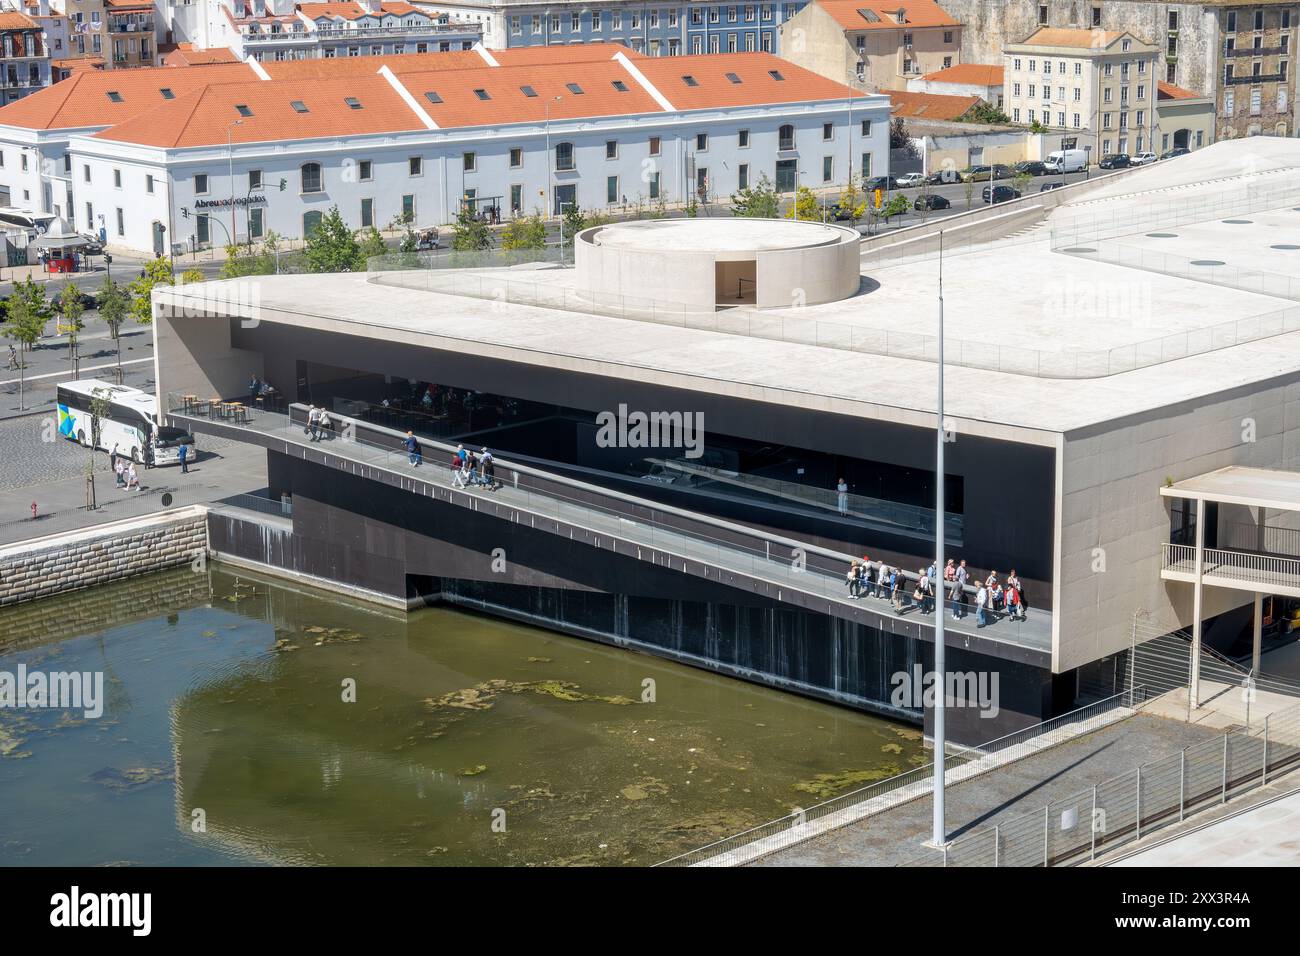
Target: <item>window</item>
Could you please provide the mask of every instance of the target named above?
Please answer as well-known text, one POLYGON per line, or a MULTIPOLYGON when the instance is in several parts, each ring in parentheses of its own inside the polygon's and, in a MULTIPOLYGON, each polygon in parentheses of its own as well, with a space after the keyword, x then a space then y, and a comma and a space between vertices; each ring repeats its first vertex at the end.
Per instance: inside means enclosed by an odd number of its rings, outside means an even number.
POLYGON ((1262 31, 1264 28, 1264 14, 1262 9, 1256 9, 1254 12, 1254 22, 1253 29, 1256 31, 1262 31))
POLYGON ((418 156, 413 156, 408 158, 408 174, 413 177, 422 175, 422 157, 418 156))
POLYGON ((794 128, 792 124, 784 124, 779 128, 778 135, 779 142, 778 146, 780 150, 790 150, 794 149, 794 128))
POLYGON ((652 175, 649 181, 649 198, 653 200, 660 198, 660 191, 661 173, 656 170, 652 175))
POLYGON ((114 168, 113 173, 114 187, 118 189, 122 188, 122 181, 121 170, 114 168))
POLYGON ((318 229, 323 218, 323 213, 318 210, 313 210, 304 214, 303 219, 303 234, 304 238, 309 237, 318 229))
POLYGON ((780 82, 785 80, 784 76, 777 70, 769 70, 768 73, 770 77, 774 80, 780 82))
POLYGON ((466 172, 472 172, 476 171, 476 152, 464 152, 462 157, 463 169, 466 172))
POLYGON ((1041 25, 1047 25, 1048 21, 1048 8, 1046 4, 1040 4, 1038 10, 1038 23, 1041 25))
POLYGON ((317 193, 323 191, 321 164, 313 162, 304 164, 300 167, 301 183, 301 193, 317 193))
POLYGON ((362 105, 358 99, 354 97, 345 97, 344 102, 351 110, 359 110, 363 108, 362 105))
POLYGON ((168 100, 174 99, 175 95, 172 89, 164 87, 165 88, 160 88, 159 92, 163 99, 168 100))
POLYGON ((120 103, 124 101, 119 91, 108 91, 106 95, 112 103, 120 103))
POLYGON ((943 31, 943 42, 946 44, 952 44, 954 41, 954 31, 943 31))
POLYGON ((649 138, 649 156, 659 156, 661 151, 661 138, 658 136, 653 136, 649 138))
POLYGON ((872 120, 862 120, 861 125, 861 135, 865 137, 870 136, 872 131, 872 120))
POLYGON ((629 89, 625 82, 621 80, 615 80, 611 82, 614 89, 619 92, 628 92, 629 89))
POLYGON ((147 174, 145 178, 146 194, 154 194, 154 178, 152 174, 147 174))
POLYGON ((1237 31, 1236 11, 1229 11, 1227 14, 1226 31, 1232 33, 1238 32, 1237 31))
POLYGON ((872 174, 872 154, 863 152, 861 156, 861 165, 860 174, 863 179, 869 178, 872 174))
POLYGON ((373 198, 361 198, 360 215, 360 224, 362 228, 369 227, 374 225, 374 202, 373 198))
MULTIPOLYGON (((209 178, 207 174, 196 174, 194 178, 194 190, 196 195, 207 195, 209 191, 209 178)), ((89 182, 89 167, 86 167, 86 181, 89 182)))
POLYGON ((728 81, 733 84, 738 85, 742 83, 741 79, 735 72, 729 72, 724 75, 728 81))
POLYGON ((120 206, 116 210, 116 235, 120 237, 125 236, 124 211, 120 206))
POLYGON ((823 157, 822 172, 822 181, 826 183, 831 182, 833 178, 833 157, 829 156, 823 157))
POLYGON ((523 150, 519 147, 512 147, 509 151, 509 164, 511 168, 518 168, 522 167, 523 161, 523 150))
POLYGON ((575 169, 574 150, 573 144, 568 142, 565 142, 555 145, 555 166, 557 170, 571 170, 575 169))
POLYGON ((536 98, 538 95, 535 90, 531 85, 524 85, 519 88, 525 97, 532 98, 536 98))
POLYGON ((1094 28, 1100 28, 1102 24, 1102 8, 1099 6, 1093 6, 1091 12, 1091 26, 1094 28))
POLYGON ((425 94, 427 100, 433 104, 441 104, 443 101, 440 95, 435 91, 427 91, 425 94))
POLYGON ((406 194, 402 196, 401 206, 403 219, 407 222, 413 222, 415 213, 415 197, 411 194, 406 194))
POLYGON ((707 151, 709 138, 708 133, 697 133, 695 137, 695 147, 697 152, 707 151))
POLYGON ((693 75, 686 74, 681 77, 686 86, 691 87, 698 87, 698 82, 693 75))
POLYGON ((619 197, 618 176, 611 175, 607 177, 607 195, 606 200, 608 204, 613 204, 618 202, 619 197))
POLYGON ((264 234, 264 210, 259 207, 253 207, 248 210, 248 225, 250 238, 261 238, 264 234))
POLYGON ((739 164, 738 171, 738 188, 743 189, 747 189, 749 185, 749 164, 739 164))
POLYGON ((373 178, 373 166, 371 160, 361 160, 358 164, 358 175, 360 181, 371 181, 373 178))
POLYGON ((520 184, 512 184, 510 187, 510 209, 511 213, 517 215, 522 212, 522 200, 523 186, 520 184))
POLYGON ((743 129, 738 132, 738 148, 748 148, 750 144, 750 131, 746 129, 743 129))
POLYGON ((92 203, 87 202, 85 207, 86 213, 87 225, 88 229, 93 230, 95 226, 94 220, 93 207, 92 203))
POLYGON ((294 110, 296 112, 300 114, 305 114, 310 111, 304 102, 300 100, 295 100, 291 102, 291 106, 294 110))
POLYGON ((577 83, 571 83, 566 83, 566 88, 572 93, 576 95, 583 95, 584 92, 581 86, 577 83))
POLYGON ((248 173, 248 191, 262 188, 263 182, 261 170, 250 170, 248 173))
POLYGON ((477 88, 473 90, 475 96, 482 101, 490 100, 491 98, 487 91, 482 88, 477 88))

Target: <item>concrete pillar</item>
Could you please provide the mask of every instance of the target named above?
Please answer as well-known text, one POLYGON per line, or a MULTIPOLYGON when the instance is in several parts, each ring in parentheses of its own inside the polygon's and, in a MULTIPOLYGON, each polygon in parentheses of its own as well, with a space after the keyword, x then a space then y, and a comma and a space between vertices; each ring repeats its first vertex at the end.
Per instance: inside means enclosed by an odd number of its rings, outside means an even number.
POLYGON ((1254 606, 1252 640, 1252 670, 1257 680, 1260 666, 1262 635, 1263 594, 1257 591, 1254 595, 1254 606))
POLYGON ((1196 507, 1194 570, 1193 619, 1193 636, 1191 654, 1191 669, 1189 685, 1189 704, 1192 709, 1199 707, 1199 673, 1201 657, 1203 588, 1205 503, 1205 499, 1198 499, 1196 507))

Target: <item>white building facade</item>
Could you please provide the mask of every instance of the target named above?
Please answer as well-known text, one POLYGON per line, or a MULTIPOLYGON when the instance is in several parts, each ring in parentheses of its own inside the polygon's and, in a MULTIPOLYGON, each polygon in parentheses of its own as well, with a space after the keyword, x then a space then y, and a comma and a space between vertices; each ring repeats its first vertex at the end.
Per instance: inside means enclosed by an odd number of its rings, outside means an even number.
MULTIPOLYGON (((681 203, 692 197, 716 202, 766 177, 787 193, 797 186, 834 188, 865 167, 876 175, 888 169, 888 101, 884 96, 864 95, 764 54, 672 59, 633 58, 621 53, 591 62, 572 62, 573 51, 556 50, 550 63, 399 74, 389 70, 332 81, 245 80, 209 85, 108 128, 67 130, 62 142, 51 132, 7 128, 0 110, 0 152, 5 153, 4 177, 21 139, 34 156, 44 141, 49 204, 83 231, 102 233, 109 246, 137 252, 179 251, 264 237, 272 230, 285 239, 302 238, 333 205, 354 230, 404 220, 420 228, 453 222, 462 208, 494 207, 503 219, 536 211, 556 215, 569 204, 600 211, 681 203), (295 111, 303 113, 305 135, 292 136, 295 111), (556 76, 556 63, 571 67, 572 82, 556 76)), ((32 170, 28 189, 40 187, 40 172, 32 170)))

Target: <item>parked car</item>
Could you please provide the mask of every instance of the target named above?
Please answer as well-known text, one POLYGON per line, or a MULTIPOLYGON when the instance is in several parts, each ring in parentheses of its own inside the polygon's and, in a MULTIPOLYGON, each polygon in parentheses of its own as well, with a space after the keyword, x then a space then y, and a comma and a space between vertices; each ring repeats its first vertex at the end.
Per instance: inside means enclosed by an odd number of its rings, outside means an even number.
POLYGON ((1160 155, 1160 160, 1170 159, 1189 154, 1191 150, 1185 147, 1173 147, 1160 155))
POLYGON ((958 183, 962 181, 962 173, 954 168, 946 168, 929 174, 926 178, 926 183, 930 185, 942 185, 958 183))
POLYGON ((1098 165, 1102 169, 1119 169, 1128 168, 1131 164, 1130 157, 1126 154, 1117 154, 1104 155, 1098 165))
POLYGON ((1062 188, 1065 184, 1058 181, 1044 182, 1039 188, 1040 193, 1062 188))
POLYGON ((923 209, 932 210, 939 210, 951 208, 951 202, 945 197, 935 194, 924 194, 917 196, 913 204, 913 208, 918 211, 923 209))
POLYGON ((1132 156, 1130 160, 1130 165, 1135 166, 1142 166, 1156 162, 1157 158, 1155 153, 1148 151, 1143 151, 1132 156))
POLYGON ((98 238, 86 233, 81 233, 80 236, 88 242, 78 250, 84 255, 102 255, 104 250, 102 245, 98 238))
POLYGON ((968 182, 978 182, 1009 178, 1013 175, 1013 171, 1008 167, 1002 164, 974 166, 969 169, 963 179, 968 182))
POLYGON ((897 178, 897 182, 898 188, 908 188, 919 187, 925 183, 926 178, 923 173, 915 172, 905 174, 897 178))
POLYGON ((872 177, 864 182, 864 189, 869 192, 873 192, 878 189, 888 192, 898 188, 898 179, 891 175, 872 177))
POLYGON ((983 202, 988 203, 998 203, 1016 199, 1021 197, 1021 193, 1013 187, 1004 184, 983 187, 982 196, 983 202))
POLYGON ((1049 171, 1048 167, 1043 161, 1037 160, 1028 160, 1016 163, 1014 167, 1016 173, 1038 176, 1046 175, 1049 171))

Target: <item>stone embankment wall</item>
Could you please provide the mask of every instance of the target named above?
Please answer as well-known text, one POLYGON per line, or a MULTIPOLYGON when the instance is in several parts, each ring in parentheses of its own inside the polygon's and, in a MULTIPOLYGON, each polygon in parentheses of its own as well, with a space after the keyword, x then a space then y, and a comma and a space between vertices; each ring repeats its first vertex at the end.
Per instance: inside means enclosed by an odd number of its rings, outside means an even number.
POLYGON ((206 508, 190 507, 149 516, 31 540, 0 548, 0 607, 121 580, 207 559, 206 508))

